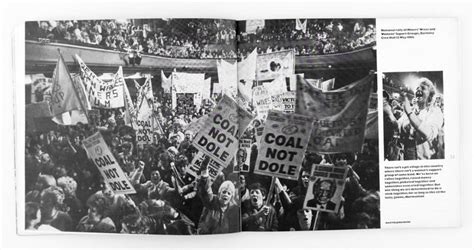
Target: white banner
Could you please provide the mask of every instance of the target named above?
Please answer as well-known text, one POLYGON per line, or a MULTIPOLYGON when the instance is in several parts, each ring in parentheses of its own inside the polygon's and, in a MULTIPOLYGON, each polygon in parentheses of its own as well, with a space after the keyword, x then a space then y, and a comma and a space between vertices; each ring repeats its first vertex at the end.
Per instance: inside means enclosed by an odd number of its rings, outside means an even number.
POLYGON ((292 76, 295 72, 295 56, 293 50, 288 50, 286 51, 282 51, 270 53, 262 54, 258 55, 257 60, 257 80, 259 81, 275 79, 282 76, 287 77, 292 76))
POLYGON ((80 74, 84 84, 88 97, 90 103, 92 107, 108 109, 124 107, 124 101, 123 84, 121 81, 117 82, 118 81, 105 82, 99 79, 95 73, 90 70, 80 57, 76 55, 76 59, 79 64, 80 68, 80 74))

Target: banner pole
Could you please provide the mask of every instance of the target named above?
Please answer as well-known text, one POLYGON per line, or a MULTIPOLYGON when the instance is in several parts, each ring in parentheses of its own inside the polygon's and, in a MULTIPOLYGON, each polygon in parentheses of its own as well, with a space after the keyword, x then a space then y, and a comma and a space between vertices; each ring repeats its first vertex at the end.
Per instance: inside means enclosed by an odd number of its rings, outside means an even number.
POLYGON ((273 194, 276 178, 277 177, 272 177, 271 182, 267 196, 266 206, 267 205, 269 205, 271 201, 271 197, 273 194))
POLYGON ((321 211, 317 210, 314 221, 312 229, 313 231, 317 230, 319 219, 320 212, 321 211))

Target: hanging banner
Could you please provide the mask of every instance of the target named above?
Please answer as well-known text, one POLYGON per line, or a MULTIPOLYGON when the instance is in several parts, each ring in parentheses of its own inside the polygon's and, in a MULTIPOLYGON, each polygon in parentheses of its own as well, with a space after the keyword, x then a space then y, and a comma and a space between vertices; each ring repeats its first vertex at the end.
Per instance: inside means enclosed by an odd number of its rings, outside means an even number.
POLYGON ((308 148, 308 151, 320 153, 358 152, 361 150, 364 138, 368 108, 370 94, 375 75, 372 73, 362 79, 355 82, 340 89, 325 92, 312 86, 302 77, 298 76, 296 100, 296 113, 309 116, 315 118, 315 124, 308 148))
POLYGON ((105 183, 110 187, 115 194, 132 194, 136 193, 128 178, 125 174, 122 169, 117 162, 103 138, 101 134, 98 132, 83 140, 83 144, 88 156, 96 166, 101 174, 103 178, 105 183))
POLYGON ((238 78, 237 85, 237 93, 239 97, 246 101, 250 101, 252 97, 252 90, 254 83, 256 79, 257 55, 257 49, 254 49, 247 57, 240 62, 237 63, 237 73, 238 78))
POLYGON ((311 174, 304 202, 304 208, 308 209, 334 213, 338 212, 341 205, 342 196, 347 176, 348 170, 347 166, 324 165, 318 164, 314 164, 312 167, 311 174))
POLYGON ((231 93, 232 97, 237 95, 237 86, 238 76, 237 63, 230 63, 222 59, 217 61, 217 67, 219 83, 218 85, 222 87, 220 92, 217 88, 216 90, 216 84, 214 84, 214 93, 218 93, 222 92, 222 90, 227 90, 231 93))
POLYGON ((109 82, 105 82, 99 79, 95 73, 90 70, 80 57, 76 55, 76 60, 80 67, 80 74, 90 103, 92 107, 97 108, 109 109, 118 108, 124 107, 123 88, 123 84, 120 80, 118 82, 114 80, 109 82))
POLYGON ((194 93, 201 92, 203 88, 204 82, 205 81, 203 73, 191 73, 173 72, 171 76, 171 79, 172 85, 176 93, 194 93))
POLYGON ((257 81, 271 80, 280 77, 289 77, 295 73, 295 56, 293 50, 282 51, 257 55, 257 81))
POLYGON ((254 173, 264 175, 294 180, 298 180, 301 166, 311 133, 313 120, 311 117, 294 114, 285 114, 281 112, 271 110, 268 114, 263 134, 258 152, 254 173))
POLYGON ((163 71, 162 69, 161 74, 161 82, 163 90, 166 93, 170 93, 171 87, 171 76, 167 77, 166 76, 163 71))
POLYGON ((240 136, 253 118, 251 114, 236 103, 231 97, 225 95, 210 114, 203 127, 198 133, 193 141, 193 145, 214 160, 224 166, 228 166, 238 148, 240 136))

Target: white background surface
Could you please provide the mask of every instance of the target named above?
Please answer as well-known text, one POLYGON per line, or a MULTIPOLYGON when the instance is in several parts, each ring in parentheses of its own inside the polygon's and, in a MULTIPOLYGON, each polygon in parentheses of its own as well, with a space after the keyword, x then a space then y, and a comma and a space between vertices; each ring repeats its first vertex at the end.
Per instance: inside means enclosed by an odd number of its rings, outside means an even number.
MULTIPOLYGON (((459 158, 459 113, 460 100, 458 97, 462 90, 458 84, 459 80, 457 53, 457 20, 453 18, 435 18, 391 19, 379 18, 376 23, 377 33, 377 71, 385 73, 395 72, 442 71, 443 81, 445 146, 445 159, 435 160, 391 161, 382 161, 384 155, 380 154, 381 165, 388 166, 425 166, 444 165, 443 169, 432 179, 439 183, 446 193, 440 194, 427 194, 422 198, 394 199, 381 199, 381 228, 449 227, 460 226, 459 201, 459 158), (381 30, 394 29, 406 29, 432 28, 436 29, 433 35, 422 35, 416 36, 412 39, 381 39, 381 30), (388 222, 410 221, 408 223, 389 223, 388 222)), ((380 167, 381 189, 381 198, 385 192, 383 182, 385 167, 380 167)), ((377 74, 379 90, 382 89, 382 74, 377 74)), ((383 110, 379 108, 379 117, 382 117, 383 110)), ((381 130, 385 126, 379 126, 379 135, 381 130)))
MULTIPOLYGON (((266 248, 325 247, 361 247, 365 248, 382 247, 469 247, 472 243, 472 127, 472 5, 453 1, 438 3, 434 1, 406 1, 402 2, 364 1, 343 2, 334 0, 330 2, 272 1, 259 2, 251 1, 234 1, 225 3, 202 1, 176 1, 172 2, 144 1, 70 1, 9 1, 0 3, 1 47, 1 64, 2 87, 0 99, 2 119, 0 127, 2 172, 1 185, 2 189, 1 206, 2 221, 1 232, 2 247, 49 248, 69 248, 144 247, 148 248, 167 247, 241 248, 248 247, 266 248), (459 108, 462 120, 460 129, 461 137, 460 167, 461 187, 461 227, 455 228, 349 230, 339 231, 256 233, 243 233, 227 235, 197 236, 186 237, 147 235, 110 235, 100 234, 48 236, 16 236, 14 150, 13 152, 13 116, 12 43, 12 31, 15 26, 24 25, 24 20, 57 19, 73 19, 140 18, 179 17, 221 18, 238 19, 267 18, 368 17, 457 17, 459 22, 458 29, 459 36, 458 44, 460 72, 460 82, 450 84, 461 84, 463 91, 457 95, 462 104, 459 108)), ((444 89, 450 87, 445 84, 444 89)))

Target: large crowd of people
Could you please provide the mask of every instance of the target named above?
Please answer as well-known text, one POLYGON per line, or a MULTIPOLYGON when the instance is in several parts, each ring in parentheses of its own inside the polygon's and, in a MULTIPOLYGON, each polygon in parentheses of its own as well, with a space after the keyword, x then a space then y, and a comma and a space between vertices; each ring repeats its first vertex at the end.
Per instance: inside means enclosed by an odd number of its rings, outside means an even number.
POLYGON ((295 50, 296 55, 312 55, 340 53, 375 44, 375 22, 368 20, 362 20, 307 19, 307 31, 295 30, 295 19, 273 20, 265 20, 266 26, 254 33, 248 33, 240 30, 238 34, 235 22, 228 20, 198 19, 170 19, 152 23, 142 23, 145 21, 123 20, 75 20, 26 22, 26 38, 35 40, 52 41, 112 49, 128 53, 133 57, 139 57, 144 54, 176 58, 231 58, 244 57, 257 46, 259 54, 291 49, 295 50))
POLYGON ((311 230, 315 219, 315 211, 303 209, 303 202, 308 184, 311 165, 320 162, 349 165, 350 169, 343 195, 343 204, 337 213, 321 213, 317 229, 380 228, 380 202, 378 182, 378 141, 367 140, 361 153, 327 155, 307 154, 298 181, 282 180, 277 181, 274 188, 270 188, 270 178, 253 173, 258 149, 255 143, 255 129, 250 125, 244 135, 253 139, 249 172, 240 174, 233 171, 234 166, 227 166, 212 182, 205 163, 201 165, 199 178, 191 178, 185 171, 198 151, 190 144, 194 134, 186 128, 190 122, 211 111, 213 104, 218 103, 220 97, 199 108, 193 113, 179 114, 171 108, 171 102, 167 96, 156 96, 157 106, 154 111, 163 129, 163 134, 155 133, 153 144, 138 147, 135 140, 135 131, 124 124, 123 109, 100 110, 100 117, 94 122, 72 126, 58 126, 46 131, 27 133, 25 157, 25 203, 25 228, 31 230, 155 234, 211 234, 244 231, 276 231, 311 230), (81 141, 99 130, 111 151, 137 192, 129 195, 115 195, 104 182, 97 168, 88 158, 81 141))
MULTIPOLYGON (((289 49, 294 49, 297 55, 329 54, 346 52, 359 48, 370 46, 375 44, 376 34, 374 19, 367 20, 363 19, 306 19, 306 30, 299 30, 295 29, 296 20, 292 19, 283 19, 281 20, 266 20, 263 28, 258 28, 255 32, 249 33, 242 31, 238 34, 238 41, 244 48, 246 44, 253 44, 249 47, 258 46, 260 53, 266 53, 289 49), (309 42, 298 45, 298 41, 307 41, 309 42)), ((245 50, 240 52, 243 54, 249 53, 245 50)))
POLYGON ((197 19, 171 19, 155 21, 154 29, 147 23, 134 25, 133 20, 78 20, 26 22, 26 38, 73 43, 81 45, 94 46, 131 53, 138 55, 146 54, 177 58, 236 58, 235 49, 235 23, 225 20, 197 19), (221 45, 211 49, 205 44, 221 45))
MULTIPOLYGON (((414 77, 407 81, 397 81, 398 79, 393 80, 390 74, 386 74, 383 79, 384 83, 384 97, 383 102, 384 120, 384 146, 385 152, 383 157, 387 160, 417 160, 444 159, 445 155, 444 148, 444 103, 443 94, 436 87, 432 80, 427 77, 421 76, 414 77), (409 89, 405 82, 411 82, 415 84, 414 89, 409 89)), ((438 76, 433 78, 439 81, 443 78, 438 76)))

